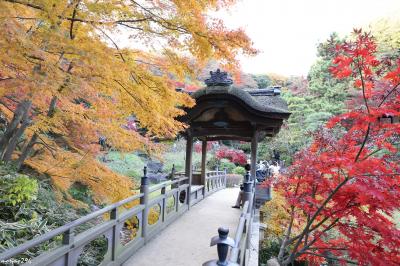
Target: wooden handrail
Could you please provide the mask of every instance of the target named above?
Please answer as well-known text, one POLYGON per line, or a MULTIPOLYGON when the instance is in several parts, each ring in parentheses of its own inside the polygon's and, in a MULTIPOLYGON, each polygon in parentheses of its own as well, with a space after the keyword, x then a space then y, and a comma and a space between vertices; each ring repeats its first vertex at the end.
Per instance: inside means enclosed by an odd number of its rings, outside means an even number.
POLYGON ((27 250, 53 238, 68 231, 93 219, 99 216, 109 212, 112 210, 117 208, 125 204, 138 199, 143 196, 143 192, 118 202, 107 206, 101 209, 90 214, 68 223, 62 226, 48 232, 44 234, 20 245, 16 247, 6 251, 0 254, 0 261, 6 260, 26 251, 27 250))

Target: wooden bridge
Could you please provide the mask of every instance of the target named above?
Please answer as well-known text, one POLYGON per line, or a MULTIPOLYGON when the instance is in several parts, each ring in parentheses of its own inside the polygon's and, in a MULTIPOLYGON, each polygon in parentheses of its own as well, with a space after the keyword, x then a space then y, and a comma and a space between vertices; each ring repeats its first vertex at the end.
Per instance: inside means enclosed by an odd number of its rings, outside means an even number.
POLYGON ((243 266, 247 247, 247 238, 249 231, 250 220, 252 216, 248 211, 251 203, 247 201, 242 211, 230 207, 236 200, 239 188, 226 188, 226 171, 215 171, 206 173, 206 186, 191 186, 189 191, 188 177, 178 177, 174 180, 165 182, 151 187, 145 174, 142 180, 140 193, 124 200, 104 208, 56 229, 15 248, 0 254, 0 262, 12 262, 14 257, 57 237, 62 235, 62 241, 60 246, 29 261, 23 265, 77 265, 79 257, 87 244, 99 237, 104 236, 107 240, 107 251, 100 265, 147 265, 151 266, 178 265, 200 265, 209 260, 217 257, 217 249, 211 248, 209 244, 211 237, 217 234, 217 228, 222 225, 231 230, 231 235, 235 234, 236 241, 231 253, 231 260, 239 262, 243 266), (121 236, 125 226, 132 218, 137 219, 137 229, 135 237, 128 241, 122 241, 121 236), (80 225, 99 218, 103 221, 91 228, 75 235, 74 232, 80 225), (160 211, 157 221, 150 225, 149 214, 156 205, 160 211), (167 199, 173 199, 172 208, 168 208, 167 199), (139 200, 138 205, 130 206, 139 200), (243 225, 246 220, 248 225, 243 225))
POLYGON ((31 265, 46 265, 69 266, 76 265, 86 245, 99 237, 106 238, 107 250, 101 265, 186 265, 257 265, 258 229, 257 222, 253 220, 257 215, 259 205, 270 199, 269 190, 257 184, 255 175, 258 143, 266 136, 273 136, 277 134, 284 120, 290 116, 286 104, 279 96, 277 88, 240 90, 231 87, 232 81, 227 74, 219 71, 211 73, 211 77, 206 80, 207 87, 192 94, 197 104, 178 119, 190 126, 183 134, 187 140, 185 172, 182 176, 174 176, 171 180, 151 187, 145 171, 138 194, 83 217, 0 254, 0 262, 8 262, 17 256, 50 240, 62 238, 60 245, 30 261, 31 265), (251 171, 244 176, 242 197, 243 207, 241 211, 230 207, 236 202, 238 190, 226 188, 226 171, 206 172, 206 164, 207 142, 216 140, 235 140, 251 142, 251 171), (194 139, 202 141, 201 174, 192 173, 192 152, 194 139), (80 226, 94 220, 101 221, 90 229, 79 232, 80 226), (218 247, 210 249, 210 243, 218 247))

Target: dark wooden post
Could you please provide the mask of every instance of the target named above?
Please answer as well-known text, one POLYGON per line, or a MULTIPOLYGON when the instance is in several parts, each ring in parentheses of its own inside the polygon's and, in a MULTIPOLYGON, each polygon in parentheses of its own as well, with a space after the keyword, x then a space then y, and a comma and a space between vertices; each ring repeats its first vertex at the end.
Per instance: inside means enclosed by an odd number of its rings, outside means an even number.
POLYGON ((255 130, 254 131, 251 142, 251 180, 255 181, 256 173, 257 153, 257 147, 258 145, 257 140, 258 132, 259 131, 255 130))
POLYGON ((190 208, 191 200, 191 195, 192 175, 192 158, 193 142, 193 138, 189 131, 187 136, 186 151, 186 155, 185 170, 185 174, 189 179, 189 184, 187 196, 188 208, 190 208))
POLYGON ((206 177, 206 165, 207 147, 207 140, 203 140, 202 143, 202 150, 201 167, 201 185, 205 185, 206 177))
MULTIPOLYGON (((117 229, 117 225, 114 225, 112 229, 112 233, 111 250, 111 261, 116 261, 118 258, 117 253, 117 249, 120 242, 120 233, 117 229)), ((118 209, 117 207, 113 209, 112 209, 110 213, 110 220, 118 220, 118 209)))

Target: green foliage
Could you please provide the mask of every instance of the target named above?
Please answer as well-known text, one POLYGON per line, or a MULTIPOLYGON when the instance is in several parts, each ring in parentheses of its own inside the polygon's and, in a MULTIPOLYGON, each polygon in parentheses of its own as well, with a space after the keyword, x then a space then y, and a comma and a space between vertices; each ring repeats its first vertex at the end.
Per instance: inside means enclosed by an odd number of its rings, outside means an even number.
POLYGON ((218 165, 219 167, 219 161, 216 157, 212 157, 208 160, 207 161, 206 166, 208 170, 215 170, 218 165))
POLYGON ((245 168, 241 166, 237 166, 237 167, 233 169, 233 174, 235 174, 243 176, 247 173, 246 172, 245 168))
POLYGON ((251 153, 251 144, 248 142, 243 142, 245 143, 240 143, 238 147, 238 149, 242 150, 244 153, 249 154, 251 153))
POLYGON ((253 78, 256 82, 259 89, 269 87, 267 86, 271 86, 272 82, 268 75, 265 75, 261 74, 259 75, 253 75, 253 78))
POLYGON ((17 174, 11 174, 0 177, 0 204, 3 204, 7 206, 12 206, 19 205, 23 203, 27 203, 35 199, 37 195, 38 189, 38 185, 36 180, 32 179, 25 175, 17 174))
MULTIPOLYGON (((180 172, 184 171, 185 165, 185 158, 186 154, 185 151, 181 150, 180 151, 173 152, 175 151, 170 151, 166 153, 162 156, 164 165, 163 170, 166 172, 170 172, 174 164, 176 172, 180 172)), ((200 153, 196 153, 194 152, 192 156, 193 165, 195 166, 194 169, 199 168, 201 163, 201 155, 200 153)))
POLYGON ((259 253, 260 258, 259 259, 260 263, 267 263, 267 261, 273 257, 277 257, 279 253, 280 245, 278 241, 276 240, 267 239, 262 242, 261 247, 259 253))
POLYGON ((132 177, 136 179, 140 179, 143 174, 143 168, 145 164, 144 160, 136 153, 128 153, 124 154, 120 152, 116 151, 111 151, 99 158, 101 162, 102 161, 112 170, 120 174, 132 177))
POLYGON ((233 171, 236 167, 236 165, 228 160, 229 159, 221 159, 219 164, 219 168, 220 170, 224 170, 225 168, 227 169, 227 173, 233 173, 233 171))
MULTIPOLYGON (((8 206, 0 203, 0 251, 14 247, 67 223, 80 217, 76 211, 67 203, 57 201, 50 185, 44 181, 38 182, 31 177, 23 176, 32 182, 23 182, 31 186, 29 192, 36 191, 34 194, 27 193, 22 197, 24 201, 19 201, 14 205, 8 206)), ((32 249, 18 257, 18 259, 25 259, 30 258, 51 249, 60 244, 61 240, 61 235, 51 240, 44 243, 36 248, 32 249)), ((6 176, 21 176, 14 172, 10 171, 6 176)))
POLYGON ((78 264, 76 265, 82 266, 86 266, 99 265, 102 261, 104 259, 104 255, 106 254, 108 246, 107 247, 108 240, 103 236, 95 239, 85 246, 82 253, 78 259, 78 264))
MULTIPOLYGON (((31 239, 47 232, 50 230, 47 224, 47 221, 42 219, 35 219, 27 221, 23 220, 16 222, 12 222, 8 223, 0 220, 0 252, 10 248, 14 247, 23 243, 30 239, 31 239)), ((46 244, 40 249, 44 250, 48 250, 50 244, 46 244)), ((34 250, 30 252, 35 252, 34 250)))
POLYGON ((78 200, 85 203, 89 205, 93 204, 92 193, 89 187, 79 182, 75 182, 70 188, 68 192, 75 200, 78 200))

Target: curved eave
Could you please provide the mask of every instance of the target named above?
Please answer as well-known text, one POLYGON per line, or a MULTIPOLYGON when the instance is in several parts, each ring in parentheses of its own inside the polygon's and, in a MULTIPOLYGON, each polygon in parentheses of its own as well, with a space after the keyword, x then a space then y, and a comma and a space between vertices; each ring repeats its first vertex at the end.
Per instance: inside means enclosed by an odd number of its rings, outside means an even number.
POLYGON ((199 90, 195 92, 191 95, 196 101, 196 102, 202 98, 208 99, 209 97, 214 98, 234 97, 242 102, 242 106, 251 112, 268 117, 278 117, 283 119, 287 119, 291 114, 288 110, 287 104, 281 97, 277 96, 264 96, 260 95, 256 96, 252 96, 245 90, 235 88, 231 87, 215 86, 216 87, 207 87, 199 90), (266 98, 269 101, 265 102, 266 98))

